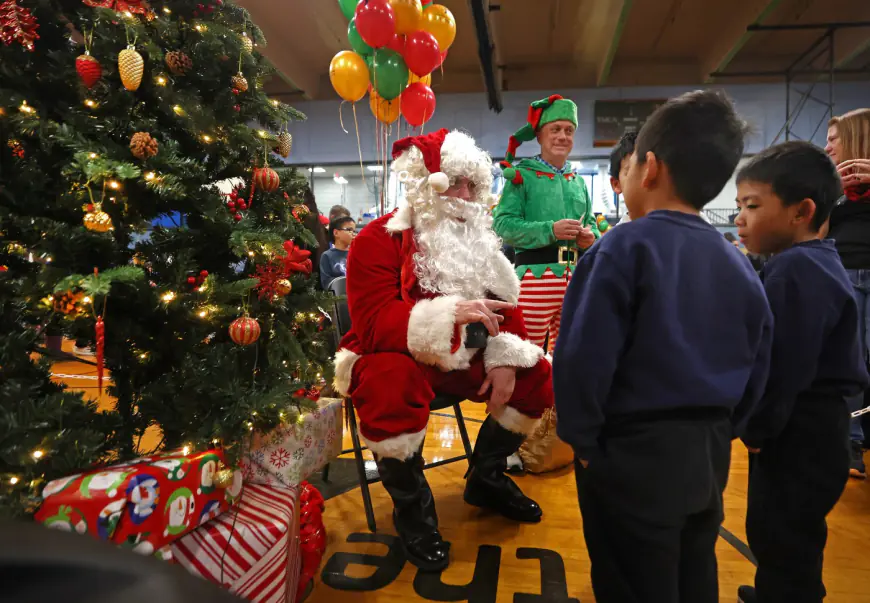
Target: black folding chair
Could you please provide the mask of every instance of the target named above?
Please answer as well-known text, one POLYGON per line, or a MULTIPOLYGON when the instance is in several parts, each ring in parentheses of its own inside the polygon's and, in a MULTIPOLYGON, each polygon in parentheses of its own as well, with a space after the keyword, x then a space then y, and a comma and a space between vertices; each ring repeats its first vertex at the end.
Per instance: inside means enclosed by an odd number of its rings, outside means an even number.
MULTIPOLYGON (((350 398, 344 398, 344 404, 346 417, 352 441, 352 449, 342 450, 342 454, 354 453, 368 527, 372 532, 376 532, 376 526, 370 492, 369 485, 380 481, 380 477, 367 477, 362 452, 367 448, 362 446, 358 432, 355 412, 350 398)), ((460 405, 463 399, 459 397, 436 394, 435 398, 430 404, 430 412, 440 411, 452 406, 453 408, 465 454, 426 464, 424 470, 472 458, 472 448, 460 405)), ((338 297, 334 305, 334 323, 337 348, 341 338, 350 330, 351 322, 346 298, 346 277, 340 277, 330 283, 328 290, 338 297)), ((328 476, 328 464, 323 473, 325 482, 328 476)))

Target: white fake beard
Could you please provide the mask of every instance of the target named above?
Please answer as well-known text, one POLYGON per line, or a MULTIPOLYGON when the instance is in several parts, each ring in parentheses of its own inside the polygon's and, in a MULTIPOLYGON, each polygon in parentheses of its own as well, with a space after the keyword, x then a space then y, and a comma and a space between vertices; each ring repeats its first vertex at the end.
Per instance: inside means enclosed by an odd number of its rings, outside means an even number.
POLYGON ((414 256, 415 272, 421 288, 429 292, 446 295, 458 295, 468 299, 481 299, 497 285, 497 275, 494 267, 501 250, 501 241, 492 229, 492 220, 482 203, 468 202, 455 198, 443 197, 433 194, 434 199, 417 201, 413 206, 416 240, 419 250, 414 256))

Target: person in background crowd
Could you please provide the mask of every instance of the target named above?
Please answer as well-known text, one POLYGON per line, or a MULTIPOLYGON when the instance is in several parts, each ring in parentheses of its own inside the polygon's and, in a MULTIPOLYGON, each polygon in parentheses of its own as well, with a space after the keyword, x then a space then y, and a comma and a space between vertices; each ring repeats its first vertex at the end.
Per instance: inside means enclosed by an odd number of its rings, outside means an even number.
POLYGON ((356 224, 350 216, 340 216, 330 223, 330 237, 333 247, 322 254, 319 265, 321 285, 325 291, 335 278, 346 276, 346 266, 349 249, 356 233, 356 224))
MULTIPOLYGON (((864 165, 870 157, 870 108, 856 110, 834 118, 829 123, 826 151, 838 168, 844 188, 844 196, 831 213, 828 237, 835 239, 837 250, 851 280, 858 301, 860 337, 863 355, 867 358, 870 345, 870 185, 864 165)), ((866 477, 866 470, 863 458, 864 434, 861 418, 852 419, 850 436, 852 453, 851 476, 862 479, 866 477)), ((851 399, 849 408, 853 412, 863 407, 864 398, 862 393, 851 399)))
POLYGON ((762 285, 747 262, 735 254, 719 232, 700 217, 700 210, 718 195, 732 175, 744 150, 745 127, 728 99, 718 91, 700 91, 669 100, 652 115, 640 131, 625 183, 625 198, 634 220, 604 237, 581 257, 565 298, 563 328, 553 359, 555 399, 559 420, 558 436, 574 448, 577 486, 595 599, 599 603, 651 602, 719 603, 715 547, 723 514, 722 496, 728 478, 732 439, 762 395, 767 376, 773 321, 762 285))
POLYGON ((735 235, 731 232, 724 233, 724 238, 735 247, 741 250, 746 255, 746 250, 740 246, 740 243, 735 235))
POLYGON ((351 217, 350 211, 345 207, 341 205, 334 205, 330 210, 329 215, 329 219, 330 223, 340 217, 351 217))
POLYGON ((321 224, 321 218, 323 217, 320 213, 317 206, 314 194, 308 186, 303 191, 303 204, 307 207, 309 211, 308 215, 304 217, 303 224, 315 237, 317 244, 316 248, 308 250, 312 251, 311 261, 314 266, 319 266, 320 259, 323 253, 329 249, 329 245, 326 230, 321 224))
POLYGON ((516 274, 522 280, 519 307, 523 308, 530 340, 542 347, 548 342, 549 351, 553 350, 558 336, 562 302, 578 252, 591 246, 600 236, 584 180, 575 174, 568 158, 573 148, 577 119, 576 103, 557 95, 531 103, 527 123, 510 138, 503 171, 506 181, 500 202, 494 212, 494 229, 504 242, 515 249, 516 274), (520 143, 535 140, 541 145, 541 154, 531 159, 523 159, 512 165, 520 143))
MULTIPOLYGON (((624 195, 623 184, 627 175, 631 156, 634 152, 637 136, 637 132, 626 132, 613 150, 610 155, 610 182, 613 192, 617 195, 624 195)), ((616 226, 629 222, 631 219, 627 210, 621 217, 616 226)))
POLYGON ((827 534, 826 517, 840 497, 848 480, 850 461, 847 398, 862 394, 870 382, 858 335, 859 316, 852 285, 831 240, 819 240, 818 233, 843 191, 836 169, 825 153, 810 143, 797 141, 772 146, 754 157, 737 174, 738 231, 746 247, 757 253, 772 255, 761 276, 775 322, 769 377, 763 398, 748 423, 742 439, 751 453, 746 529, 749 545, 758 561, 754 587, 741 586, 738 593, 740 603, 783 603, 820 602, 827 595, 822 578, 822 563, 827 534))

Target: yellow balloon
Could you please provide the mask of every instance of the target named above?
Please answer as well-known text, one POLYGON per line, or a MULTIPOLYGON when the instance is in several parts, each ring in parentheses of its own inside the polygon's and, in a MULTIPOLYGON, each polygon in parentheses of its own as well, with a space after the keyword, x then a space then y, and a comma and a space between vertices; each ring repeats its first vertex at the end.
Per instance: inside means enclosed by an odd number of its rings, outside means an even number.
POLYGON ((421 0, 388 0, 394 11, 396 32, 401 35, 407 35, 419 29, 423 11, 421 0))
POLYGON ((400 114, 400 97, 388 101, 379 96, 376 91, 372 90, 370 94, 370 107, 373 114, 379 121, 385 124, 390 124, 396 121, 400 114))
POLYGON ((409 71, 409 79, 408 83, 409 85, 415 82, 421 82, 427 86, 431 87, 432 77, 431 73, 426 75, 422 77, 418 76, 412 72, 409 71))
POLYGON ((330 80, 334 88, 341 98, 350 102, 356 102, 363 98, 368 90, 369 82, 369 71, 364 59, 357 53, 350 51, 341 51, 331 60, 329 71, 330 80))
POLYGON ((443 5, 433 4, 426 8, 423 12, 420 28, 421 29, 430 33, 436 38, 442 53, 449 49, 456 37, 456 24, 455 19, 450 10, 443 5))

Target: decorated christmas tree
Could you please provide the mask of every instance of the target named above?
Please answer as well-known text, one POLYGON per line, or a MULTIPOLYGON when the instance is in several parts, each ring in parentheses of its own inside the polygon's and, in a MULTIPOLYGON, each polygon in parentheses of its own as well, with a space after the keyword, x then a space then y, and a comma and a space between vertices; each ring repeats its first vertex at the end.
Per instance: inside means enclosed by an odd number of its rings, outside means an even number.
POLYGON ((291 169, 273 170, 292 151, 288 124, 305 117, 261 91, 271 66, 257 50, 265 41, 244 10, 222 0, 4 0, 0 5, 0 317, 0 514, 31 512, 44 482, 103 461, 123 461, 158 450, 222 448, 233 465, 244 452, 249 435, 292 422, 314 406, 320 386, 329 378, 329 352, 323 303, 313 289, 308 251, 316 239, 303 225, 308 210, 302 203, 304 180, 291 169), (104 411, 50 382, 46 359, 36 362, 37 335, 50 325, 95 347, 98 379, 108 384, 104 411), (158 432, 157 443, 143 444, 145 431, 158 432))

